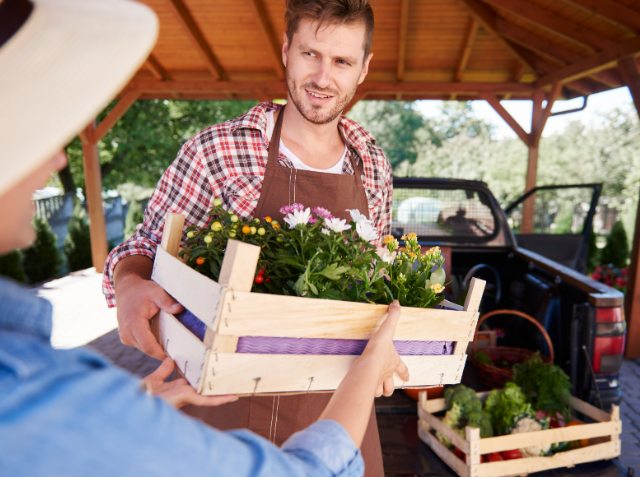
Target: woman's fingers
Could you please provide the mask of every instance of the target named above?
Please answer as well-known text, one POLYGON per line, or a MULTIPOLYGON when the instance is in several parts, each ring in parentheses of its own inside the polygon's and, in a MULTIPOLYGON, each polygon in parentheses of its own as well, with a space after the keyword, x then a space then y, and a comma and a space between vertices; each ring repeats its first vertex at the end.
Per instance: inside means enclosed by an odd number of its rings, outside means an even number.
POLYGON ((383 395, 387 397, 392 395, 394 391, 395 387, 393 376, 386 378, 383 384, 383 395))
POLYGON ((410 378, 410 374, 408 368, 404 362, 400 359, 398 366, 397 366, 395 371, 402 380, 403 382, 407 382, 410 378))
POLYGON ((175 368, 175 364, 171 358, 168 357, 163 360, 161 364, 155 371, 143 379, 153 385, 156 382, 164 382, 171 374, 175 368))

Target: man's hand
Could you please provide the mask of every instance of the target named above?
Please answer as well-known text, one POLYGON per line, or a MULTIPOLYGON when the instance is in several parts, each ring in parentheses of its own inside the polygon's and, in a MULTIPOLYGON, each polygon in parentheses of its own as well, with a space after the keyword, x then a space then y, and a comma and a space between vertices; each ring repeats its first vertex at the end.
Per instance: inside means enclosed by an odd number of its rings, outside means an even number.
POLYGON ((407 367, 398 354, 393 343, 393 338, 395 331, 401 312, 401 307, 396 299, 389 307, 388 316, 379 329, 371 338, 361 356, 360 360, 370 360, 377 363, 380 372, 378 380, 378 385, 376 389, 376 398, 382 395, 389 396, 393 393, 395 387, 393 376, 396 372, 404 382, 409 380, 409 372, 407 367))
POLYGON ((158 368, 158 369, 143 379, 144 386, 150 390, 152 394, 160 397, 171 404, 176 408, 180 408, 188 404, 192 404, 198 406, 215 406, 224 404, 238 400, 238 397, 234 395, 210 396, 203 396, 197 393, 195 389, 183 378, 178 379, 170 382, 164 382, 174 370, 175 364, 171 358, 166 358, 158 368))
POLYGON ((166 356, 162 348, 152 333, 149 321, 161 310, 171 314, 180 313, 184 308, 169 295, 157 284, 150 279, 153 263, 149 258, 140 256, 132 256, 124 259, 118 264, 115 270, 115 287, 118 327, 121 340, 123 344, 137 348, 150 356, 163 361, 166 356))

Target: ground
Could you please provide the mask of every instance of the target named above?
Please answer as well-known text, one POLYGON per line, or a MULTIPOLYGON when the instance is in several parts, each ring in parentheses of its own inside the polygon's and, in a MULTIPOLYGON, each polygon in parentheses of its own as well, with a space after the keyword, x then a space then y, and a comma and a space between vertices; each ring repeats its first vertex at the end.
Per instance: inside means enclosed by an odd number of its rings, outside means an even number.
MULTIPOLYGON (((74 273, 61 279, 51 281, 36 289, 37 294, 50 300, 54 306, 52 345, 57 348, 69 348, 88 345, 103 353, 117 365, 139 376, 145 376, 157 368, 159 361, 149 357, 136 349, 122 345, 117 332, 116 310, 107 308, 101 290, 101 275, 90 269, 74 273)), ((403 477, 444 475, 453 475, 443 463, 432 456, 428 448, 418 440, 416 430, 417 420, 415 403, 397 390, 391 398, 377 400, 376 407, 385 467, 386 476, 403 477)), ((623 401, 621 405, 621 415, 623 423, 621 465, 640 468, 640 360, 624 360, 620 376, 623 393, 623 401)))

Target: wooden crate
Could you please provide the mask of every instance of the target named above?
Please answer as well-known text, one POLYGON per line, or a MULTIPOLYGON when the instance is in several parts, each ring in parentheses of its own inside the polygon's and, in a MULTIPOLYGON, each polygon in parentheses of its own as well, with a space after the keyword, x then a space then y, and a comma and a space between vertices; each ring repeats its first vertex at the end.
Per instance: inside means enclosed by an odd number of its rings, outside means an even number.
MULTIPOLYGON (((573 410, 594 419, 596 423, 481 439, 478 428, 467 427, 465 439, 444 424, 433 414, 446 410, 445 399, 427 400, 426 392, 421 392, 418 404, 418 435, 429 447, 461 477, 497 477, 523 475, 556 468, 572 467, 577 464, 619 457, 621 450, 620 435, 622 428, 618 406, 613 406, 611 415, 573 396, 570 403, 573 410), (529 446, 571 441, 590 438, 588 446, 548 456, 532 457, 504 461, 481 463, 480 456, 484 454, 522 448, 529 446), (443 435, 466 455, 466 462, 459 458, 433 435, 430 430, 435 430, 443 435)), ((484 401, 489 393, 485 392, 477 395, 484 401)))
MULTIPOLYGON (((228 241, 218 283, 189 268, 177 258, 184 221, 182 215, 168 214, 161 245, 157 250, 152 279, 207 325, 204 342, 199 340, 172 315, 162 312, 152 320, 152 329, 161 344, 191 385, 204 395, 239 394, 300 393, 335 390, 357 357, 340 355, 284 355, 236 353, 238 338, 244 336, 347 339, 368 340, 386 317, 388 306, 318 299, 250 293, 260 252, 260 247, 233 240, 228 241)), ((418 387, 460 382, 466 359, 467 345, 473 338, 478 316, 478 309, 485 282, 473 279, 464 308, 451 304, 454 309, 403 308, 394 338, 398 340, 441 341, 455 341, 453 354, 441 356, 403 356, 411 375, 410 381, 404 383, 396 374, 395 387, 418 387)))

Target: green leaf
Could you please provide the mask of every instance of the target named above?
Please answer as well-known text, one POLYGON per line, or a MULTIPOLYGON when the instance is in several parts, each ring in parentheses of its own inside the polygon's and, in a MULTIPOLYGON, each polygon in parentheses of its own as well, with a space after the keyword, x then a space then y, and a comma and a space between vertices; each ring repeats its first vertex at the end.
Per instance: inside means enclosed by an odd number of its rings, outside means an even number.
POLYGON ((312 283, 311 282, 307 282, 307 284, 309 287, 311 292, 317 296, 318 295, 318 291, 316 286, 312 283))
POLYGON ((319 272, 315 272, 319 275, 321 275, 331 280, 339 280, 343 274, 352 269, 348 266, 340 266, 336 263, 332 263, 323 270, 319 272))
POLYGON ((408 262, 404 261, 400 267, 400 272, 404 274, 404 275, 408 275, 412 273, 413 269, 412 268, 412 264, 408 262))
POLYGON ((443 267, 440 267, 431 274, 430 280, 431 284, 436 284, 444 285, 445 280, 446 278, 446 274, 443 267))
POLYGON ((298 296, 302 296, 305 290, 305 277, 303 273, 298 279, 295 283, 294 288, 295 291, 298 296))

